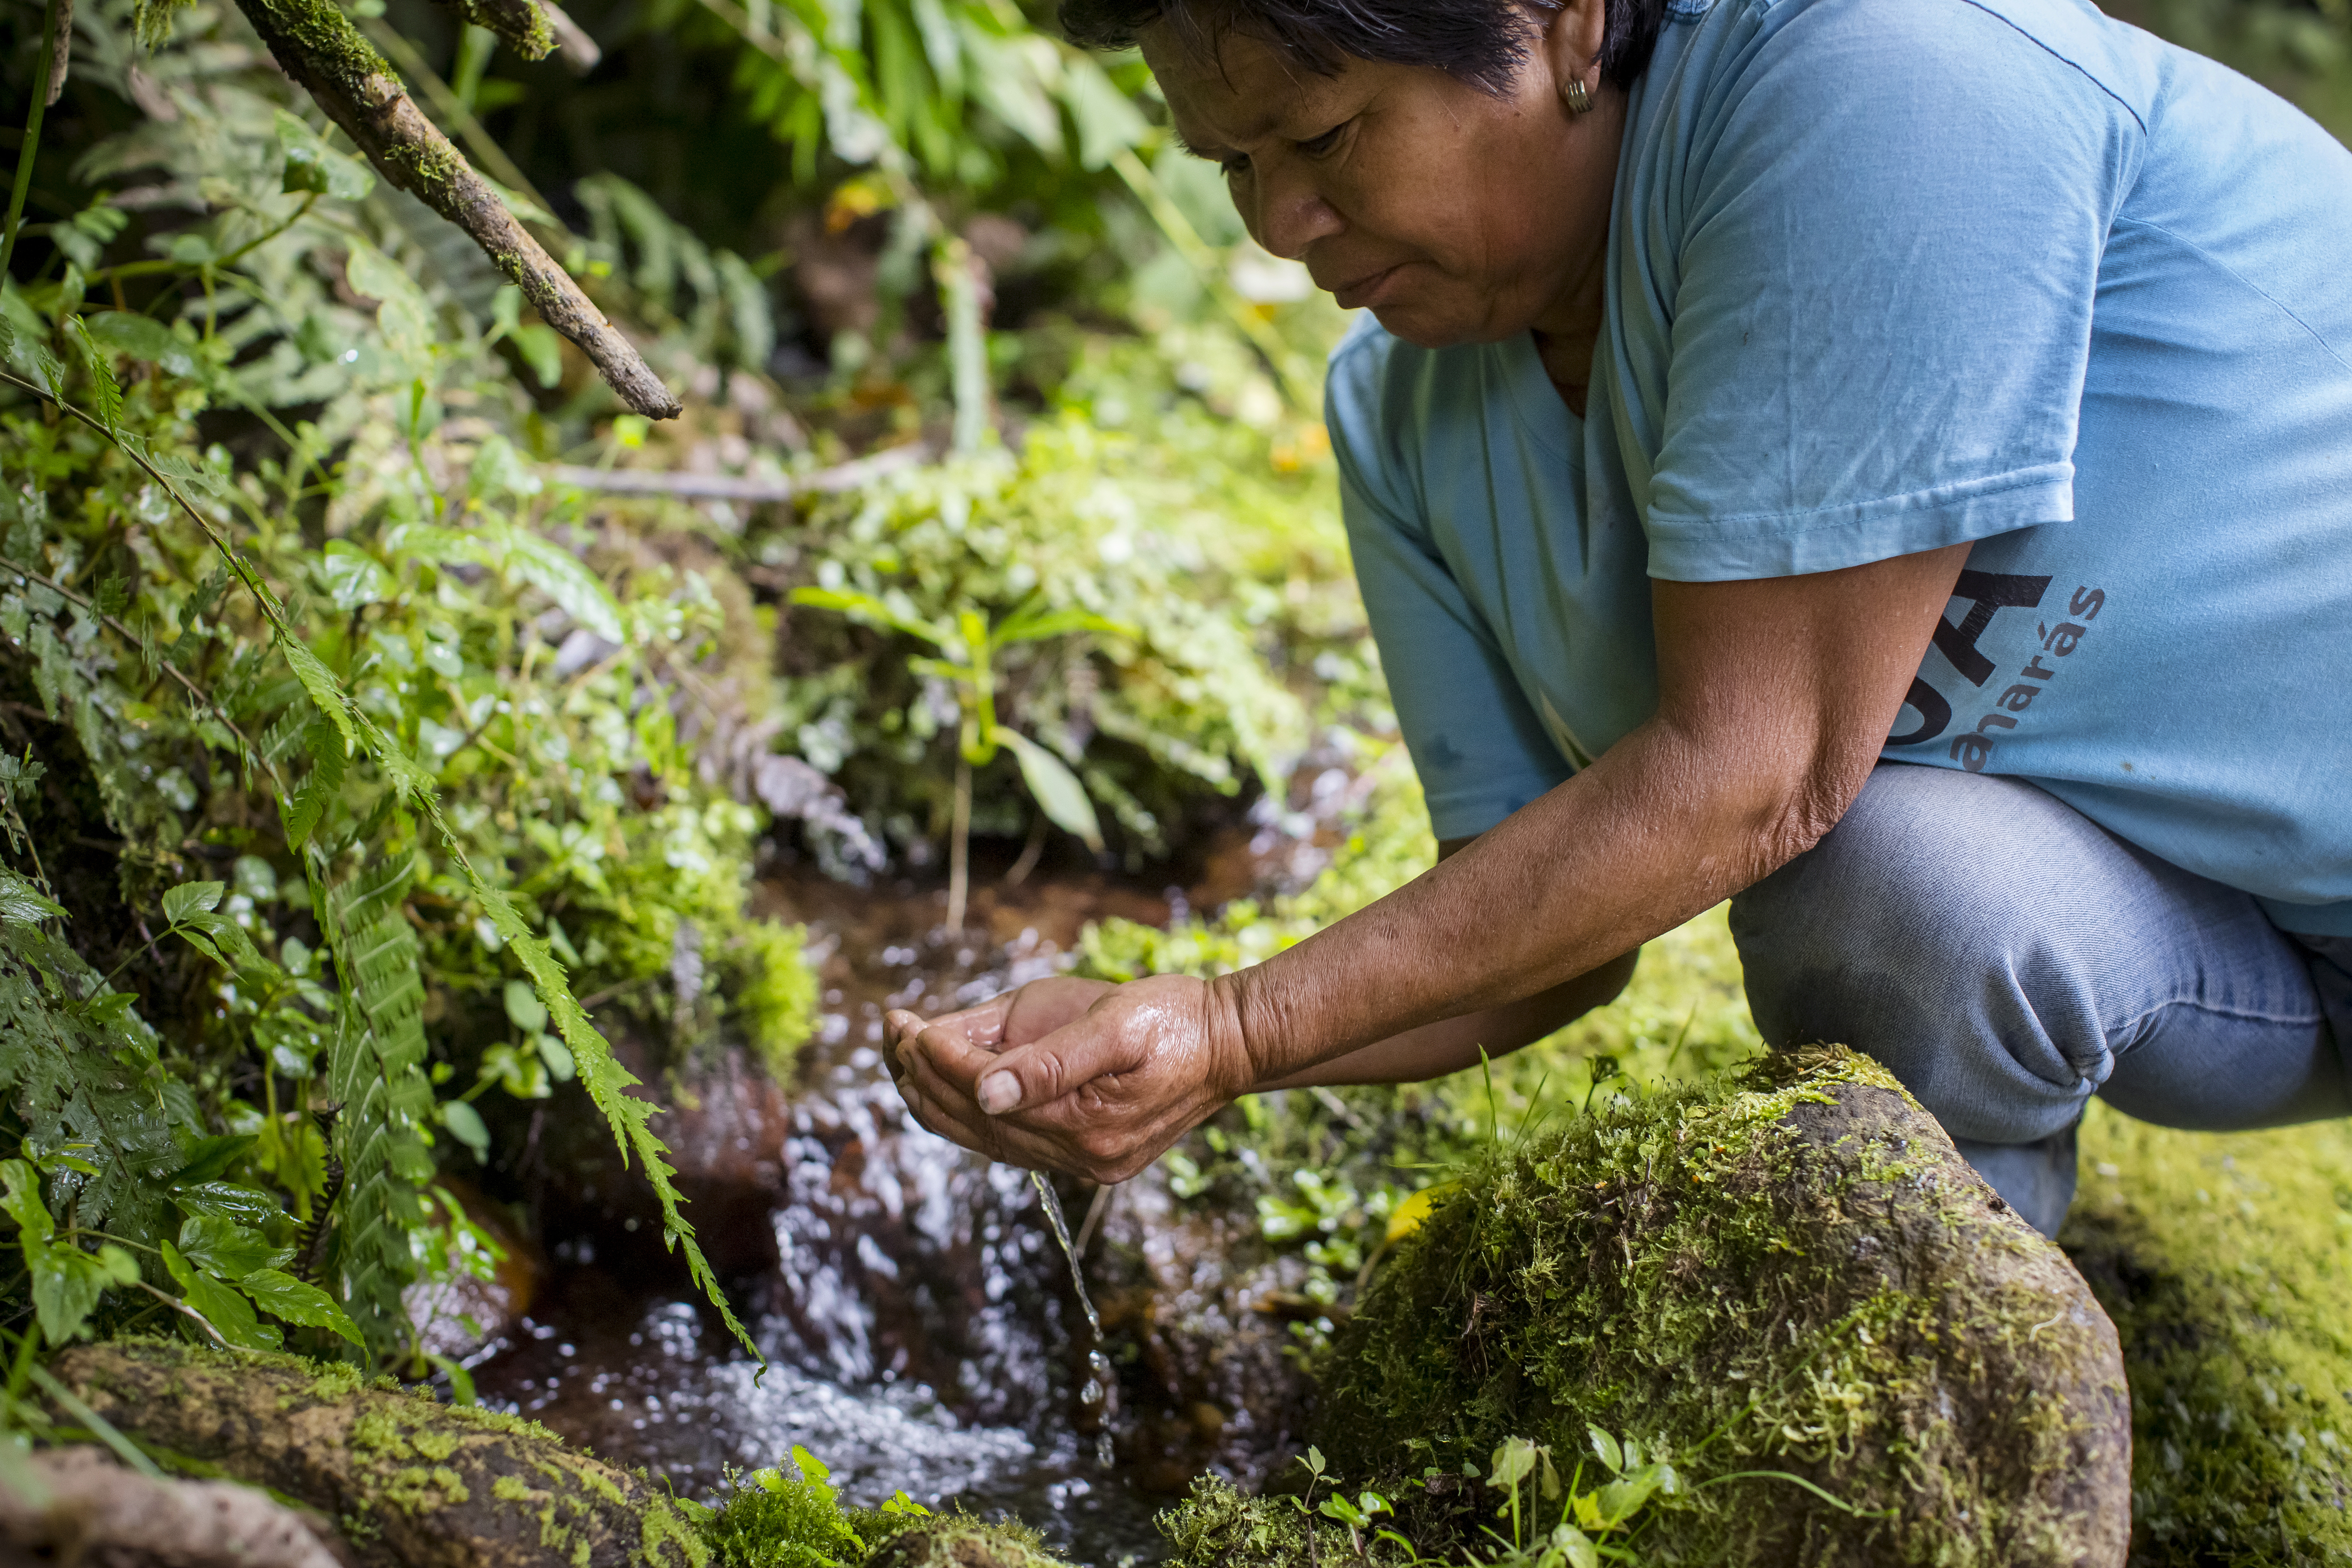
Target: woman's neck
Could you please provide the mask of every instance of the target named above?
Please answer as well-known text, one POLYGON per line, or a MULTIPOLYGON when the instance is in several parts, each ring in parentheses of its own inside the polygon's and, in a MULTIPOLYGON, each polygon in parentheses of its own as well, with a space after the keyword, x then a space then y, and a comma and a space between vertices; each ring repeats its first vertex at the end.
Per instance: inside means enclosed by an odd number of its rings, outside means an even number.
POLYGON ((1596 252, 1584 275, 1535 323, 1531 334, 1546 374, 1572 413, 1581 419, 1586 411, 1586 398, 1594 354, 1603 320, 1605 265, 1605 247, 1596 252))

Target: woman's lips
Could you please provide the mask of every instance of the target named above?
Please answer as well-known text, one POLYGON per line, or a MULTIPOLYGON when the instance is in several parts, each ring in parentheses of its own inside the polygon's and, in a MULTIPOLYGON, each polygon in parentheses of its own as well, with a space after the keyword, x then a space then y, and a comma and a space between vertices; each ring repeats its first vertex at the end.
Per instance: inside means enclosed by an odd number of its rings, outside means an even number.
POLYGON ((1336 302, 1345 310, 1373 307, 1410 263, 1400 263, 1335 289, 1332 292, 1336 302))

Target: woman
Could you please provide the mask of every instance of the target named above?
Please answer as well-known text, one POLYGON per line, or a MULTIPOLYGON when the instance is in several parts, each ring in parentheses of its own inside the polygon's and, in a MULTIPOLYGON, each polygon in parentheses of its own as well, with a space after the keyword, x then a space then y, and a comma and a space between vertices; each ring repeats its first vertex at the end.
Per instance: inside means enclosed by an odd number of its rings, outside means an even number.
POLYGON ((2175 1127, 2240 1128, 2345 1114, 2352 1001, 2352 153, 2251 81, 2065 0, 1067 0, 1066 22, 1088 43, 1140 42, 1187 145, 1221 163, 1253 236, 1370 316, 1333 356, 1328 407, 1359 577, 1443 851, 1431 873, 1265 963, 1215 981, 1041 982, 957 1016, 891 1020, 901 1088, 923 1124, 1003 1160, 1118 1181, 1237 1094, 1275 1087, 1423 1079, 1523 1044, 1617 994, 1642 942, 1729 896, 1754 1013, 1769 1041, 1844 1040, 1892 1068, 2025 1217, 2053 1233, 2074 1192, 2074 1128, 2088 1096, 2175 1127))

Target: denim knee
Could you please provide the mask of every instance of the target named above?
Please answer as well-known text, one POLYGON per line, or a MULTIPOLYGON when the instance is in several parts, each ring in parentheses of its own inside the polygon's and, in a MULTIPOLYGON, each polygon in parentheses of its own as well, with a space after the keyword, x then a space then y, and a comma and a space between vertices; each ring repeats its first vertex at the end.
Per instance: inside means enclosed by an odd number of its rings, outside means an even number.
POLYGON ((1841 823, 1814 847, 1735 899, 1730 917, 1756 1020, 1768 1045, 1842 1042, 1883 1062, 1956 1139, 1999 1145, 2038 1142, 2068 1128, 2113 1067, 2096 1002, 2095 900, 2068 896, 2084 879, 2051 861, 2049 847, 2094 835, 2098 842, 2074 849, 2095 857, 2114 842, 2049 795, 2025 784, 1920 766, 1882 764, 1841 823), (2041 852, 2017 854, 2021 837, 2041 852))

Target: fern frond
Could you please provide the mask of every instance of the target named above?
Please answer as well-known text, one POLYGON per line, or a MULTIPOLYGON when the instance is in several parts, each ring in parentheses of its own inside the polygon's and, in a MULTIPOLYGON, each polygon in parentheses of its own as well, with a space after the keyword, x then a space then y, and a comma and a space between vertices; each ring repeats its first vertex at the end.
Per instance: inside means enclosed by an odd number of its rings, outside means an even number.
MULTIPOLYGON (((719 1310, 732 1334, 756 1356, 758 1350, 730 1310, 687 1220, 665 1146, 647 1125, 656 1107, 625 1092, 639 1081, 621 1066, 572 994, 563 970, 506 896, 476 868, 440 806, 437 781, 350 697, 292 626, 283 606, 255 568, 188 498, 188 490, 217 482, 63 399, 54 376, 47 387, 0 368, 0 381, 41 396, 110 441, 150 476, 211 542, 229 574, 247 590, 271 630, 273 643, 307 694, 346 745, 373 760, 396 796, 425 820, 503 941, 515 952, 578 1067, 579 1074, 625 1157, 641 1161, 663 1214, 666 1244, 683 1252, 692 1279, 719 1310)), ((369 1060, 357 1058, 360 1044, 339 1038, 334 1055, 361 1105, 379 1083, 383 1096, 380 1116, 366 1117, 364 1131, 344 1111, 346 1187, 339 1205, 355 1226, 351 1250, 375 1289, 409 1268, 404 1245, 397 1263, 373 1226, 379 1215, 415 1203, 413 1180, 404 1187, 398 1171, 423 1153, 420 1140, 412 1154, 400 1140, 415 1137, 399 1106, 415 1101, 394 1063, 406 1058, 405 1028, 414 1021, 389 988, 376 997, 358 999, 361 1013, 341 1033, 362 1036, 369 1060), (378 1005, 384 1009, 393 1041, 381 1043, 373 1020, 378 1005)), ((371 952, 370 972, 383 980, 394 966, 388 952, 364 949, 360 931, 376 929, 400 895, 372 896, 364 885, 345 897, 343 929, 330 934, 351 993, 363 980, 350 954, 371 952)), ((398 868, 404 889, 414 860, 398 868)), ((363 876, 381 879, 387 871, 380 866, 363 876)), ((314 872, 326 869, 314 850, 314 872)), ((380 1295, 368 1298, 372 1317, 380 1295)))
POLYGON ((421 949, 398 908, 415 870, 413 855, 385 856, 325 892, 326 926, 344 997, 329 1060, 329 1090, 341 1105, 334 1135, 345 1181, 335 1201, 335 1261, 344 1281, 343 1300, 374 1350, 397 1349, 407 1334, 401 1293, 415 1275, 409 1232, 425 1217, 418 1188, 433 1173, 430 1156, 416 1129, 433 1103, 423 1066, 426 1047, 422 1026, 421 949))
MULTIPOLYGON (((159 1230, 170 1213, 160 1179, 182 1163, 170 1126, 178 1110, 149 1031, 131 1010, 129 997, 113 994, 69 945, 34 920, 17 919, 13 899, 9 918, 0 918, 0 1091, 22 1122, 27 1141, 89 1146, 97 1174, 68 1178, 79 1223, 113 1226, 132 1235, 159 1230)), ((0 868, 0 879, 16 889, 30 889, 22 878, 0 868)))

